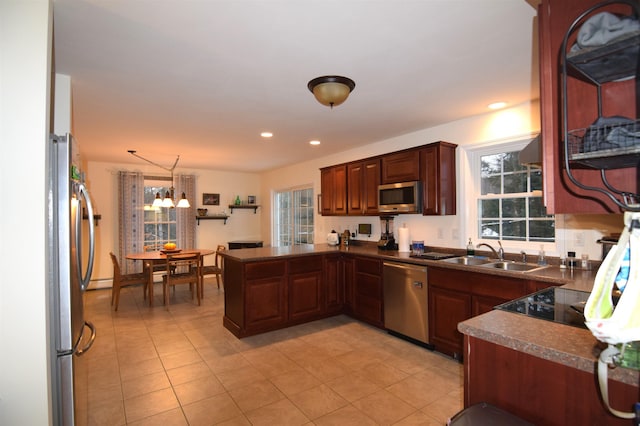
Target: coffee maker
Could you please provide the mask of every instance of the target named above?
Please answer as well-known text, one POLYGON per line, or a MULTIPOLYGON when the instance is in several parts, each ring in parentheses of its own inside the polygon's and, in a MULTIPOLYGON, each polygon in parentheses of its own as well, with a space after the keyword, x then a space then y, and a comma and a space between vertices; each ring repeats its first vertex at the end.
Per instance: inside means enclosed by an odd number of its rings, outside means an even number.
POLYGON ((379 249, 384 250, 397 250, 398 247, 395 241, 393 230, 393 223, 394 217, 389 215, 380 216, 381 222, 381 237, 377 244, 379 249))

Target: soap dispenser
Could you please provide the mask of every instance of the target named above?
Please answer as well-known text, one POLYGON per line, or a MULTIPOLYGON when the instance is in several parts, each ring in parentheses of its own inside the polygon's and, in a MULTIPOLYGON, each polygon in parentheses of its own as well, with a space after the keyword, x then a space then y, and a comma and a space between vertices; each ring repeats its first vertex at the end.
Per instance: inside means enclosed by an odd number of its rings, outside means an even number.
POLYGON ((470 237, 469 239, 466 250, 467 256, 473 256, 475 253, 474 244, 473 246, 472 240, 470 237))

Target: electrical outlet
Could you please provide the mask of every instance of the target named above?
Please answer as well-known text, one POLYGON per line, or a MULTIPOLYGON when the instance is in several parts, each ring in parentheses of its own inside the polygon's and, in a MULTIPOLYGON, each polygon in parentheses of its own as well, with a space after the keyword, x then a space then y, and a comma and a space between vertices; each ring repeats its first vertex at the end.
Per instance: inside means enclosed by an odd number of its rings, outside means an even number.
POLYGON ((443 235, 443 230, 442 228, 438 228, 437 233, 437 237, 438 239, 442 239, 444 238, 443 235))
POLYGON ((453 228, 452 231, 451 236, 452 240, 456 240, 459 239, 459 232, 457 228, 453 228))
POLYGON ((575 234, 575 236, 574 245, 577 247, 584 247, 585 243, 585 236, 583 232, 579 232, 575 234))

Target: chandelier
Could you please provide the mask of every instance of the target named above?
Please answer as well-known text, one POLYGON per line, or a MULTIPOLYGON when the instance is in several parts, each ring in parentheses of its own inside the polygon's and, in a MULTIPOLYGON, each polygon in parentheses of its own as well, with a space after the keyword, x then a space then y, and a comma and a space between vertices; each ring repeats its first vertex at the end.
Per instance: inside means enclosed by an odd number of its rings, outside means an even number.
POLYGON ((158 191, 156 194, 152 207, 157 208, 161 207, 170 208, 178 207, 179 208, 189 208, 190 204, 186 197, 185 192, 182 192, 181 198, 175 206, 174 199, 173 174, 174 170, 179 160, 180 156, 178 155, 172 167, 168 168, 147 159, 137 154, 135 150, 127 150, 132 155, 157 167, 159 167, 171 173, 171 187, 165 194, 163 199, 158 191))

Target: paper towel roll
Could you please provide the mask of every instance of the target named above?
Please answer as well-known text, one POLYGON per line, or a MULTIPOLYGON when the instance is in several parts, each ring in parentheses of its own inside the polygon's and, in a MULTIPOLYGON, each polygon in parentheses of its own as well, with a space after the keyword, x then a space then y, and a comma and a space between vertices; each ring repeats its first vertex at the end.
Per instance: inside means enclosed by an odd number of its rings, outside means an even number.
POLYGON ((402 228, 398 228, 398 251, 401 252, 409 252, 410 250, 410 240, 409 229, 406 227, 400 227, 402 228))

